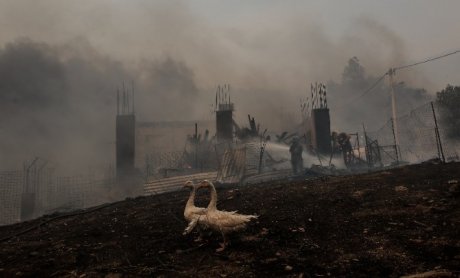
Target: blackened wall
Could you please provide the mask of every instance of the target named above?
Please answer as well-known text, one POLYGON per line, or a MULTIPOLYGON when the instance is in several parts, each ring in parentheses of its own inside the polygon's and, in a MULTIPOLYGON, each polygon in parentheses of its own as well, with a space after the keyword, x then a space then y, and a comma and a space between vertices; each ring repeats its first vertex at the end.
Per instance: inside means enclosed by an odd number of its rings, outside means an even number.
POLYGON ((132 173, 134 171, 135 155, 135 115, 117 115, 116 122, 116 160, 117 176, 128 174, 132 173))
POLYGON ((220 140, 232 140, 233 136, 233 111, 231 110, 223 110, 221 111, 216 111, 216 129, 217 139, 220 140))
POLYGON ((315 149, 322 154, 326 154, 330 153, 331 149, 331 141, 330 120, 329 109, 325 108, 321 108, 317 109, 312 109, 312 144, 315 149))

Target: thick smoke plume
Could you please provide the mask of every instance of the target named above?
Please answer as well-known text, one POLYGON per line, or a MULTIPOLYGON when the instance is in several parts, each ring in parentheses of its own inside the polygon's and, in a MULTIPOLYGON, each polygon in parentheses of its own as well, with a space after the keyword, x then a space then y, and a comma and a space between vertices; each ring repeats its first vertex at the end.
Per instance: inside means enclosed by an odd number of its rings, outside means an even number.
POLYGON ((87 162, 103 165, 113 161, 114 141, 114 119, 116 112, 116 92, 117 86, 121 89, 123 80, 128 81, 126 86, 131 86, 132 79, 138 91, 140 117, 155 119, 185 119, 183 117, 193 117, 193 111, 187 110, 187 106, 196 96, 198 91, 193 79, 193 71, 183 63, 170 58, 157 61, 143 62, 137 69, 128 71, 123 64, 98 53, 84 40, 75 40, 70 44, 54 46, 25 39, 19 39, 5 45, 0 51, 0 108, 2 112, 0 123, 2 135, 0 139, 1 163, 2 167, 17 168, 23 162, 35 156, 60 163, 59 168, 67 170, 80 169, 85 166, 94 167, 87 162), (182 113, 174 113, 168 108, 182 109, 182 113))
MULTIPOLYGON (((129 87, 133 80, 136 94, 136 115, 140 121, 212 119, 211 106, 217 84, 230 83, 232 87, 232 98, 236 106, 236 121, 245 123, 247 114, 254 116, 262 127, 274 132, 294 130, 301 120, 299 98, 309 94, 310 82, 328 82, 333 127, 337 130, 358 130, 363 122, 375 125, 389 118, 389 101, 387 88, 383 85, 361 102, 354 103, 345 109, 334 110, 356 95, 390 67, 404 62, 406 55, 404 41, 383 25, 364 17, 352 22, 346 33, 338 39, 331 39, 318 22, 296 13, 267 13, 264 17, 243 19, 231 26, 215 26, 197 16, 184 1, 171 1, 156 3, 145 1, 114 3, 106 1, 64 4, 59 1, 42 1, 32 4, 27 0, 0 4, 0 27, 2 34, 0 53, 0 168, 18 168, 23 161, 38 156, 57 162, 60 167, 81 169, 88 166, 88 160, 95 164, 105 164, 113 161, 114 143, 114 117, 116 113, 116 89, 121 87, 124 80, 129 87), (354 55, 359 58, 359 65, 365 68, 356 75, 347 73, 354 66, 347 63, 354 55)), ((428 96, 423 90, 413 89, 409 85, 425 79, 418 77, 413 70, 410 75, 398 75, 398 82, 407 81, 401 85, 408 107, 428 96)))
MULTIPOLYGON (((329 97, 337 105, 331 106, 332 122, 333 128, 339 131, 345 131, 352 132, 360 130, 359 125, 360 122, 372 130, 379 128, 389 119, 392 117, 391 108, 390 85, 385 81, 378 82, 380 76, 375 76, 367 74, 365 69, 360 63, 358 57, 353 57, 348 62, 344 69, 342 76, 342 80, 339 82, 330 81, 328 84, 329 92, 329 97), (368 90, 375 84, 377 84, 372 90, 368 90)), ((433 98, 422 88, 414 88, 402 82, 397 82, 393 87, 397 104, 397 116, 401 116, 408 113, 412 110, 421 105, 425 104, 433 98)))

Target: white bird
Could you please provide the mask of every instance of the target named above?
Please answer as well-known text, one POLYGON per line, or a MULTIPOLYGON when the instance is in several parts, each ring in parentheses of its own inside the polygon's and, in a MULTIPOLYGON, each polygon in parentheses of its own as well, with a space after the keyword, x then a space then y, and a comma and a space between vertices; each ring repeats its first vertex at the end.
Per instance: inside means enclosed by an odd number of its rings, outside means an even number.
POLYGON ((205 218, 204 220, 208 226, 212 229, 221 233, 223 237, 224 242, 220 244, 222 247, 216 250, 218 252, 223 251, 228 244, 227 237, 226 235, 232 232, 240 231, 245 228, 247 223, 254 219, 258 217, 257 215, 247 215, 239 214, 235 211, 221 211, 217 209, 217 193, 214 186, 209 180, 204 180, 200 183, 199 188, 206 187, 210 189, 211 200, 206 209, 205 214, 205 218))
POLYGON ((201 215, 201 217, 205 215, 206 211, 206 209, 201 207, 196 207, 194 203, 195 199, 196 191, 197 187, 192 181, 188 181, 184 184, 184 188, 190 188, 191 190, 190 195, 186 204, 184 211, 184 217, 187 221, 189 223, 185 230, 184 229, 183 235, 185 235, 189 233, 195 228, 197 224, 200 224, 200 226, 205 226, 203 222, 199 221, 201 215))

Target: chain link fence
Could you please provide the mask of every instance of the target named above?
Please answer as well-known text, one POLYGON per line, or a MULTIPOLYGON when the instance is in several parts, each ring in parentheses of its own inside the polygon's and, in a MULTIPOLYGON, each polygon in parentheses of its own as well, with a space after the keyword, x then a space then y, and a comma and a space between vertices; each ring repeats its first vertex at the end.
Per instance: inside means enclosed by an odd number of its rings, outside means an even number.
POLYGON ((21 171, 6 171, 0 172, 0 225, 6 225, 36 217, 41 215, 90 207, 109 201, 113 199, 110 193, 115 184, 115 175, 107 173, 104 177, 96 177, 93 175, 85 175, 63 177, 55 175, 52 169, 42 169, 42 171, 28 171, 25 169, 21 171), (23 210, 29 210, 31 208, 30 212, 25 214, 23 210), (22 203, 27 199, 28 204, 22 203))
POLYGON ((438 159, 446 162, 459 160, 459 139, 453 138, 451 130, 456 127, 450 124, 450 116, 451 112, 434 103, 427 103, 394 120, 390 118, 382 127, 375 131, 367 132, 366 136, 368 142, 376 142, 379 149, 381 164, 386 166, 403 163, 417 163, 434 159, 438 159))
POLYGON ((0 225, 4 225, 20 221, 20 211, 21 197, 23 186, 23 171, 4 171, 0 173, 0 225))

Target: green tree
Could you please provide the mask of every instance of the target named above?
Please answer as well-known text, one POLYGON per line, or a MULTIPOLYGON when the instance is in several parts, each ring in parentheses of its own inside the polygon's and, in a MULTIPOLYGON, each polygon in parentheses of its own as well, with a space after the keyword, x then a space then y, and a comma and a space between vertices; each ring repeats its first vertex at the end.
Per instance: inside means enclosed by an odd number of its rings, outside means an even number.
POLYGON ((360 64, 359 59, 356 57, 352 57, 354 58, 349 59, 347 66, 346 65, 342 74, 342 83, 349 86, 356 89, 361 88, 366 86, 366 82, 365 71, 364 67, 360 64))
POLYGON ((448 136, 451 138, 460 139, 460 87, 458 86, 447 85, 447 87, 441 91, 437 93, 436 104, 441 108, 441 112, 440 117, 441 127, 445 127, 448 132, 448 136))

